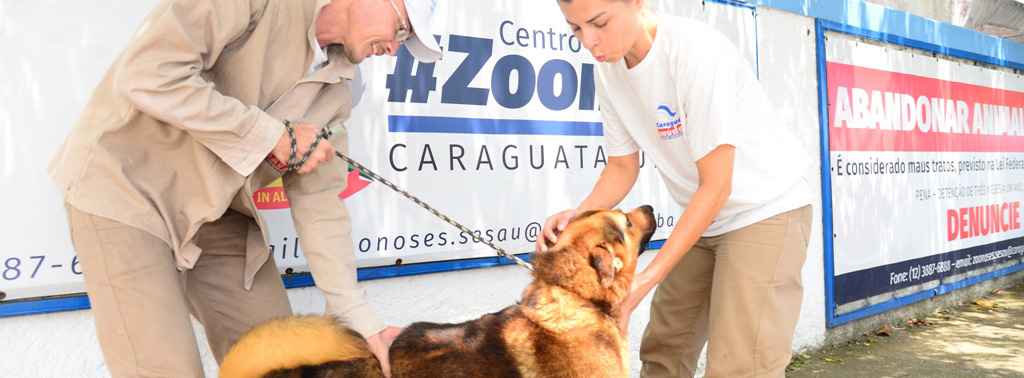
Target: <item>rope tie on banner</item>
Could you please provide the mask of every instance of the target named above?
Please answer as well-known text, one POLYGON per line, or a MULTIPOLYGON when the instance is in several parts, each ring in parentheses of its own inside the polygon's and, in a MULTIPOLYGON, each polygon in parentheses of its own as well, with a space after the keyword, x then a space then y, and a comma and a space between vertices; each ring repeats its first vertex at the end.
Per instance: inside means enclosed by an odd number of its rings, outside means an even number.
MULTIPOLYGON (((382 184, 405 197, 443 221, 472 237, 474 242, 482 243, 493 249, 499 255, 532 272, 534 270, 532 265, 517 256, 506 251, 492 242, 484 240, 470 229, 421 200, 407 191, 401 189, 396 185, 354 160, 339 152, 335 151, 337 157, 358 169, 369 178, 382 184)), ((329 138, 333 133, 328 127, 324 127, 301 158, 296 159, 297 144, 294 134, 294 130, 289 121, 284 122, 291 144, 291 152, 288 162, 288 172, 295 171, 302 167, 321 141, 329 138)))

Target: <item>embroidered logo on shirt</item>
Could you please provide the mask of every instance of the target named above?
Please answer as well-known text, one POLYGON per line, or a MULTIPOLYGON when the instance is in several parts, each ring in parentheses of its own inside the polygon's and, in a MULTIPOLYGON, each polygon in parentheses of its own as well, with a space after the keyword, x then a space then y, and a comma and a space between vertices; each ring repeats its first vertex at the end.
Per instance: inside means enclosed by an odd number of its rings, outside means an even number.
POLYGON ((656 111, 657 124, 656 124, 658 133, 662 140, 670 140, 682 136, 683 127, 682 118, 677 112, 673 112, 669 106, 664 104, 659 104, 656 111))

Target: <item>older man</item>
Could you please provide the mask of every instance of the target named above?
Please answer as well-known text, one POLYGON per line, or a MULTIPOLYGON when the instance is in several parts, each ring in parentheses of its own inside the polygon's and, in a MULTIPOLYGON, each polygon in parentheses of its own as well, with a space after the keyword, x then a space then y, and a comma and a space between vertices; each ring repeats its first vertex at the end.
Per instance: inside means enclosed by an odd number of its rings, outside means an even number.
POLYGON ((100 83, 79 120, 50 166, 50 174, 63 190, 73 243, 84 271, 85 282, 107 367, 115 377, 187 377, 204 375, 189 314, 203 323, 212 352, 219 361, 243 331, 269 318, 290 314, 291 310, 274 261, 269 257, 266 228, 252 201, 252 192, 282 175, 299 238, 317 285, 326 297, 327 309, 364 335, 386 368, 388 346, 398 330, 384 325, 357 290, 349 217, 337 194, 345 185, 345 168, 332 154, 346 147, 346 132, 324 133, 323 128, 346 120, 351 108, 350 82, 360 61, 372 55, 395 54, 403 41, 418 60, 438 60, 441 51, 431 34, 429 22, 436 0, 164 0, 155 8, 100 83))

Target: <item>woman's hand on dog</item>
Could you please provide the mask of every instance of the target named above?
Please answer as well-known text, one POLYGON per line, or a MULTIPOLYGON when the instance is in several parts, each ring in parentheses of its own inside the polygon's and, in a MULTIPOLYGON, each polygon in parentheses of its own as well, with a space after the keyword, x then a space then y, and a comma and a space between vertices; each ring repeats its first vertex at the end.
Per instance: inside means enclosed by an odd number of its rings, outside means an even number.
POLYGON ((641 295, 637 298, 633 298, 639 295, 636 291, 635 285, 625 300, 620 304, 618 317, 617 317, 619 329, 624 338, 628 337, 628 333, 630 318, 632 313, 639 304, 639 302, 644 297, 641 295))
POLYGON ((402 328, 392 326, 388 326, 379 332, 371 336, 366 339, 370 350, 377 358, 381 365, 385 377, 391 377, 390 368, 389 349, 393 341, 401 332, 402 328))
POLYGON ((576 209, 568 209, 559 212, 547 218, 542 229, 541 237, 537 238, 536 245, 536 250, 538 253, 547 251, 549 245, 554 245, 557 240, 557 235, 563 230, 564 230, 570 221, 577 213, 576 209))
POLYGON ((632 313, 636 308, 657 284, 660 280, 652 277, 646 270, 636 275, 630 289, 629 293, 619 306, 618 323, 622 336, 627 338, 630 318, 632 313))

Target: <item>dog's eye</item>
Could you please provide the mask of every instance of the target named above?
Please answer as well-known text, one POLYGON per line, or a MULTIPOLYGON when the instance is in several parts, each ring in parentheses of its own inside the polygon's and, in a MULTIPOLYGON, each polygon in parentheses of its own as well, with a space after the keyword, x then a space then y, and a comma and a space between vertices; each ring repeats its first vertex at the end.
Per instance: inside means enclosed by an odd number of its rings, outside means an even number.
POLYGON ((631 227, 633 226, 631 222, 627 216, 626 221, 626 225, 627 227, 631 227))

